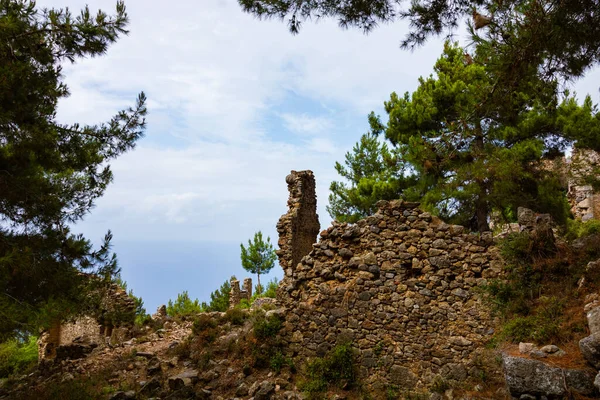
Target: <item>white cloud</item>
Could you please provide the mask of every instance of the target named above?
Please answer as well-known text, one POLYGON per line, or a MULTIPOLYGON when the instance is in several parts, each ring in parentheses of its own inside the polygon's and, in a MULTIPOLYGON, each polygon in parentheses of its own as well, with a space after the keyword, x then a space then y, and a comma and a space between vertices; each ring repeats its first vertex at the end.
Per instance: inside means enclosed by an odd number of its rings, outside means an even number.
POLYGON ((306 113, 302 114, 284 113, 280 115, 284 123, 285 127, 289 130, 295 133, 312 135, 322 133, 332 129, 334 125, 332 120, 329 118, 321 116, 311 116, 306 113))

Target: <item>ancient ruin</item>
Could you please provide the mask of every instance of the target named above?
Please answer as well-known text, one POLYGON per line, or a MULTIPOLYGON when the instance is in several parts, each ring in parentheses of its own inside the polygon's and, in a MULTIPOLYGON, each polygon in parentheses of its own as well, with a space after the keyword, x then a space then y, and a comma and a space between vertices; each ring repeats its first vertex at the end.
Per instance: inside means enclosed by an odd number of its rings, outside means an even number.
POLYGON ((277 224, 279 250, 276 252, 279 258, 279 264, 283 268, 285 276, 291 276, 293 270, 303 257, 311 251, 313 245, 316 241, 320 228, 316 207, 315 179, 312 171, 292 171, 286 178, 289 194, 288 205, 289 211, 281 217, 277 224))
POLYGON ((238 305, 241 301, 243 299, 250 301, 252 294, 252 278, 244 278, 242 289, 240 289, 240 282, 236 278, 232 277, 230 281, 230 286, 231 288, 229 300, 229 307, 233 308, 238 305))
POLYGON ((290 192, 289 213, 283 216, 278 225, 280 241, 284 246, 277 254, 285 273, 277 299, 286 307, 286 319, 281 337, 293 354, 308 357, 322 355, 338 343, 350 340, 358 352, 362 376, 370 384, 394 384, 406 388, 414 387, 419 380, 428 385, 438 374, 447 380, 459 381, 478 373, 476 362, 477 354, 493 333, 492 320, 476 293, 477 286, 501 273, 501 264, 492 245, 492 234, 466 234, 462 226, 449 225, 418 208, 418 204, 400 201, 380 201, 377 213, 353 224, 337 223, 321 232, 319 241, 308 248, 306 243, 314 229, 299 236, 290 220, 303 227, 318 220, 314 214, 316 199, 308 195, 314 192, 314 179, 311 172, 292 173, 286 180, 290 192))
POLYGON ((594 151, 574 149, 570 159, 567 161, 568 181, 568 196, 572 212, 575 217, 585 222, 591 219, 600 219, 600 193, 596 192, 591 184, 583 177, 588 176, 596 176, 600 175, 600 154, 594 151))
POLYGON ((115 284, 111 284, 101 296, 100 307, 87 315, 83 315, 68 321, 57 321, 47 330, 42 333, 38 340, 38 358, 39 362, 55 359, 72 358, 79 358, 84 356, 95 348, 120 343, 130 338, 130 332, 135 316, 135 302, 122 288, 115 284))

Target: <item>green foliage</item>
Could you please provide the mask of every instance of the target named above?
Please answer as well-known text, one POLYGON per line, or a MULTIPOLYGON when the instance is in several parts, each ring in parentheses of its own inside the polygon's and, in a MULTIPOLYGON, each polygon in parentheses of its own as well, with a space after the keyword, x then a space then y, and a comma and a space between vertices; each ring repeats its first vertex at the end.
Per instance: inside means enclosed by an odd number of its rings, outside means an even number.
POLYGON ((212 328, 216 328, 218 324, 216 320, 210 316, 205 314, 199 314, 194 320, 192 329, 194 334, 197 334, 204 331, 212 328))
POLYGON ((253 294, 249 305, 254 302, 257 298, 276 298, 277 295, 278 281, 276 277, 268 282, 265 290, 259 290, 258 284, 255 291, 253 294))
POLYGON ((13 375, 19 374, 36 365, 38 360, 37 336, 27 336, 24 340, 16 339, 10 339, 5 342, 0 344, 0 378, 4 378, 13 375))
POLYGON ((330 384, 339 385, 346 387, 351 387, 356 383, 357 379, 355 359, 352 347, 350 343, 346 343, 335 346, 324 358, 317 358, 313 360, 306 365, 306 380, 302 382, 299 387, 303 391, 311 398, 320 398, 318 395, 327 389, 330 384))
POLYGON ((403 49, 423 45, 430 36, 450 35, 454 33, 459 21, 467 20, 471 38, 474 43, 482 43, 494 48, 501 57, 494 62, 495 75, 502 77, 502 87, 510 91, 515 84, 519 84, 518 80, 533 72, 545 76, 561 75, 568 78, 580 76, 600 60, 600 18, 596 12, 598 8, 598 0, 572 0, 557 2, 549 0, 502 1, 490 0, 479 0, 475 2, 463 0, 447 0, 433 1, 417 0, 405 3, 394 0, 352 1, 311 0, 238 0, 243 10, 261 18, 275 18, 287 21, 291 33, 298 33, 303 23, 308 20, 317 20, 324 17, 335 17, 342 28, 357 27, 367 33, 380 24, 385 24, 401 19, 408 19, 410 29, 402 44, 403 49), (491 16, 488 24, 477 27, 473 18, 478 14, 491 16))
POLYGON ((346 179, 351 186, 347 186, 344 182, 333 181, 330 186, 329 204, 327 210, 333 219, 343 222, 353 222, 372 214, 376 211, 375 203, 380 200, 389 200, 398 199, 406 187, 414 184, 414 177, 408 176, 399 152, 397 148, 389 149, 387 144, 381 142, 378 137, 384 127, 376 116, 372 112, 369 118, 372 131, 362 136, 359 142, 354 147, 352 153, 346 153, 344 165, 336 162, 335 168, 339 175, 346 179))
POLYGON ((262 231, 256 232, 252 241, 248 240, 248 245, 247 249, 243 244, 240 244, 241 252, 241 261, 244 269, 253 274, 257 274, 257 286, 260 286, 260 274, 268 273, 275 266, 276 254, 268 236, 266 242, 263 240, 262 231))
POLYGON ((133 148, 144 131, 146 110, 144 93, 140 94, 134 107, 119 112, 109 121, 97 125, 63 124, 56 120, 57 103, 70 94, 65 82, 63 66, 79 59, 102 55, 126 30, 128 19, 123 2, 117 2, 115 14, 109 15, 100 11, 94 16, 87 7, 80 13, 74 15, 67 9, 37 9, 34 1, 0 0, 0 88, 0 168, 3 172, 0 181, 0 215, 3 221, 0 235, 0 339, 24 331, 35 332, 54 319, 72 315, 90 306, 87 295, 93 288, 86 274, 94 273, 101 277, 95 284, 107 283, 118 270, 116 258, 110 251, 110 231, 99 249, 94 250, 90 241, 71 232, 72 226, 89 212, 112 180, 109 162, 121 154, 133 148))
MULTIPOLYGON (((152 321, 150 314, 147 313, 144 307, 143 298, 135 296, 131 288, 128 292, 128 296, 134 301, 135 305, 135 314, 134 325, 141 326, 147 324, 152 321)), ((114 279, 114 282, 124 290, 127 291, 127 283, 121 278, 120 274, 117 274, 114 279)))
POLYGON ((231 308, 233 309, 228 309, 225 314, 224 319, 229 322, 233 325, 243 325, 246 320, 248 316, 247 312, 242 311, 242 309, 238 308, 231 308))
POLYGON ((189 296, 187 290, 179 294, 175 302, 169 299, 167 306, 167 315, 172 317, 183 316, 188 316, 197 314, 203 311, 203 310, 197 298, 193 302, 189 296))
POLYGON ((263 340, 275 337, 281 328, 282 326, 282 321, 280 317, 276 314, 272 315, 267 318, 264 313, 259 311, 253 314, 253 329, 254 337, 259 340, 263 340))
POLYGON ((278 373, 284 368, 282 367, 288 366, 291 372, 295 374, 295 366, 292 359, 288 357, 285 357, 281 350, 277 349, 272 355, 270 359, 270 365, 271 369, 278 373))
POLYGON ((569 240, 574 240, 579 238, 588 236, 600 233, 600 221, 596 220, 591 220, 584 222, 576 220, 568 219, 565 232, 565 238, 569 240))
POLYGON ((437 375, 432 382, 430 390, 435 393, 439 393, 442 394, 447 390, 451 387, 450 386, 448 382, 443 378, 441 376, 437 375))
POLYGON ((221 286, 220 288, 214 291, 210 295, 211 299, 209 305, 203 302, 201 308, 205 311, 215 311, 224 312, 228 310, 229 306, 229 301, 231 288, 229 280, 226 280, 221 286))
POLYGON ((534 207, 538 211, 551 213, 557 222, 564 222, 568 211, 563 190, 553 172, 541 167, 542 160, 562 154, 569 145, 583 146, 588 124, 577 117, 581 113, 586 114, 600 125, 594 109, 576 105, 574 98, 568 95, 560 102, 555 82, 550 84, 531 75, 526 87, 516 88, 509 97, 497 102, 489 96, 505 91, 497 86, 497 79, 483 61, 491 56, 482 49, 474 55, 474 62, 466 62, 463 48, 446 43, 443 54, 434 66, 435 76, 420 78, 417 90, 401 97, 393 93, 385 106, 389 119, 384 136, 400 149, 403 160, 413 167, 418 177, 417 184, 405 190, 405 197, 419 199, 423 206, 446 219, 481 231, 488 230, 488 220, 492 210, 503 212, 510 209, 514 215, 518 206, 534 207))

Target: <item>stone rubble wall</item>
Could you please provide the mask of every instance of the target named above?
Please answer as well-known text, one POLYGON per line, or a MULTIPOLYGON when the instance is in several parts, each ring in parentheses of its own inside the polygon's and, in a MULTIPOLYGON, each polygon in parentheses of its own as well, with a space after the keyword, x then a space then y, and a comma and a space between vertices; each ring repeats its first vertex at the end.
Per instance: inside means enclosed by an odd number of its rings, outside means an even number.
POLYGON ((111 284, 102 296, 100 303, 100 310, 96 310, 88 315, 83 315, 68 321, 57 321, 47 330, 42 332, 38 340, 38 359, 40 362, 56 358, 59 347, 78 346, 86 346, 90 350, 97 347, 104 347, 109 344, 114 344, 122 342, 130 338, 130 331, 135 315, 135 302, 128 296, 126 292, 115 284, 111 284))
POLYGON ((241 301, 243 299, 250 301, 252 294, 252 278, 244 278, 242 289, 240 289, 240 283, 238 279, 232 278, 230 281, 230 286, 231 288, 229 300, 229 308, 233 308, 238 305, 241 301))
MULTIPOLYGON (((295 264, 290 258, 290 232, 280 229, 281 240, 287 247, 278 253, 285 275, 280 285, 278 300, 286 309, 286 319, 281 335, 293 355, 304 357, 322 356, 339 342, 351 341, 357 351, 362 376, 368 384, 377 385, 391 384, 406 388, 430 384, 437 374, 445 379, 459 381, 480 373, 476 365, 477 354, 493 333, 493 321, 480 299, 477 290, 487 279, 497 277, 503 268, 497 250, 493 246, 491 234, 466 234, 462 226, 449 225, 419 209, 418 204, 399 201, 380 201, 377 213, 353 224, 335 223, 320 234, 320 240, 295 264)), ((291 201, 290 213, 303 206, 291 201)), ((288 214, 281 218, 286 223, 288 214)), ((295 191, 290 187, 290 197, 295 191)))
POLYGON ((277 230, 279 234, 278 246, 280 250, 276 251, 279 258, 279 262, 284 271, 285 276, 290 276, 293 269, 299 263, 303 256, 310 252, 319 232, 320 228, 316 207, 315 179, 312 171, 292 171, 286 178, 289 194, 288 205, 289 211, 281 217, 277 224, 277 230))
POLYGON ((576 218, 585 222, 591 219, 600 219, 600 193, 595 192, 593 187, 585 182, 582 177, 589 174, 598 174, 600 167, 600 154, 594 151, 574 149, 571 157, 567 164, 568 178, 568 196, 571 206, 571 210, 576 218))

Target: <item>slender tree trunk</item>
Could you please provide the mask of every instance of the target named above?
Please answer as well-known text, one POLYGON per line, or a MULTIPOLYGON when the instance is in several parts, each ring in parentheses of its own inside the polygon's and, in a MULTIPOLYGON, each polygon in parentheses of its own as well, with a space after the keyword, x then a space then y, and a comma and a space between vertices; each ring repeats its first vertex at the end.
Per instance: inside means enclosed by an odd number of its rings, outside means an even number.
POLYGON ((259 289, 255 291, 259 294, 262 294, 258 291, 262 292, 262 288, 260 282, 260 269, 258 269, 257 272, 257 288, 259 289))
MULTIPOLYGON (((490 231, 488 220, 489 205, 487 199, 487 183, 482 179, 474 179, 479 188, 479 193, 475 202, 475 216, 477 220, 477 228, 478 232, 490 231)), ((476 155, 475 160, 482 158, 484 150, 484 140, 482 127, 480 121, 477 121, 475 129, 475 138, 474 147, 476 155)))

